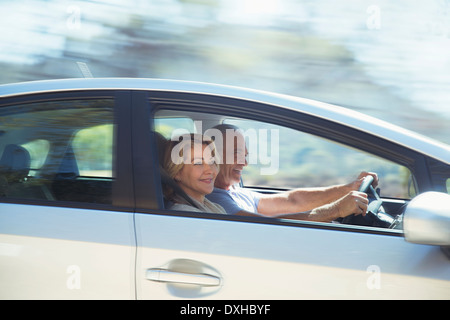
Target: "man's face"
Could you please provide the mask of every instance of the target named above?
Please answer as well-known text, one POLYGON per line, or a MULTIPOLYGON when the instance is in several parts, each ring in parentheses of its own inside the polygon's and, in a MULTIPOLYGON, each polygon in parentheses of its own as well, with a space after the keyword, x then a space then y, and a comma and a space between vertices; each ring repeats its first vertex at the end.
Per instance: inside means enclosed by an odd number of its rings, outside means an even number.
POLYGON ((231 139, 224 138, 223 143, 222 159, 222 163, 220 166, 220 170, 216 180, 215 186, 219 188, 225 189, 229 189, 232 185, 240 182, 241 177, 243 169, 247 164, 247 157, 248 153, 247 149, 245 145, 244 137, 242 134, 235 132, 236 138, 231 137, 231 139))

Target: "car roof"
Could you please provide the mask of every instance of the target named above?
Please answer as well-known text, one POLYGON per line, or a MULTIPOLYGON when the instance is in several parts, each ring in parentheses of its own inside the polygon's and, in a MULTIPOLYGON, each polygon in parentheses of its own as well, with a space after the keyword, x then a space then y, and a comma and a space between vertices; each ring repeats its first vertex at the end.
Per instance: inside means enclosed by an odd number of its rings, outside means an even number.
POLYGON ((123 78, 75 78, 71 79, 65 79, 34 81, 11 84, 0 85, 0 97, 9 97, 27 94, 85 90, 145 90, 195 93, 228 97, 266 103, 295 110, 345 125, 383 138, 449 164, 450 164, 450 146, 419 134, 354 110, 330 104, 308 99, 252 89, 223 85, 190 81, 161 79, 123 78))

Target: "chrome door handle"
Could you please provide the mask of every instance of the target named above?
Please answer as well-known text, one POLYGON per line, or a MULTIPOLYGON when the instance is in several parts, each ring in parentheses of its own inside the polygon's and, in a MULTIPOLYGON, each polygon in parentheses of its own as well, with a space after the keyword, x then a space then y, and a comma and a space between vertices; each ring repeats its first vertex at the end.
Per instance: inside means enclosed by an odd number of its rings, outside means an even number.
POLYGON ((187 273, 172 271, 165 269, 154 268, 146 270, 146 278, 151 281, 171 283, 188 284, 204 286, 219 286, 222 280, 218 277, 213 275, 200 273, 187 273))

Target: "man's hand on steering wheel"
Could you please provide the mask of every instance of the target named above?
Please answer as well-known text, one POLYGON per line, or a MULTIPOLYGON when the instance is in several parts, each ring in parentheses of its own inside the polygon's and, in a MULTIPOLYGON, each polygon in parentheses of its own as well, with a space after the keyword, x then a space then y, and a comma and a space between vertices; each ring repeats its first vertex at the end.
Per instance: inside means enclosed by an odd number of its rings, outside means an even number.
POLYGON ((376 226, 390 228, 394 225, 395 219, 384 211, 382 208, 383 201, 382 200, 377 193, 375 189, 378 184, 378 178, 376 174, 367 172, 362 172, 359 176, 357 180, 353 182, 353 186, 360 192, 366 193, 369 199, 369 203, 367 210, 368 215, 360 215, 359 217, 363 216, 365 218, 359 218, 354 214, 349 215, 342 220, 342 223, 352 224, 356 224, 376 226))
POLYGON ((352 189, 353 190, 367 193, 367 189, 365 190, 360 190, 360 188, 363 182, 366 177, 372 177, 373 179, 372 183, 371 183, 373 188, 375 189, 378 185, 379 180, 377 174, 372 172, 366 172, 364 171, 360 173, 357 179, 350 184, 350 186, 352 189))

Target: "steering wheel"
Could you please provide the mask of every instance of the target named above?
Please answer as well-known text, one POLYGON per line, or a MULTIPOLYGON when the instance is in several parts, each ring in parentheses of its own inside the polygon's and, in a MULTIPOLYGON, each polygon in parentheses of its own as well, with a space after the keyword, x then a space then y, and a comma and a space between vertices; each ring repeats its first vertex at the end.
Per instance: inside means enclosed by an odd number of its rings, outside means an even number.
POLYGON ((372 185, 373 177, 369 175, 364 178, 358 191, 366 193, 368 195, 369 203, 366 214, 365 216, 361 215, 355 215, 353 214, 346 217, 341 221, 345 224, 362 225, 389 228, 392 226, 395 220, 393 217, 386 213, 382 207, 383 202, 376 191, 372 185))

